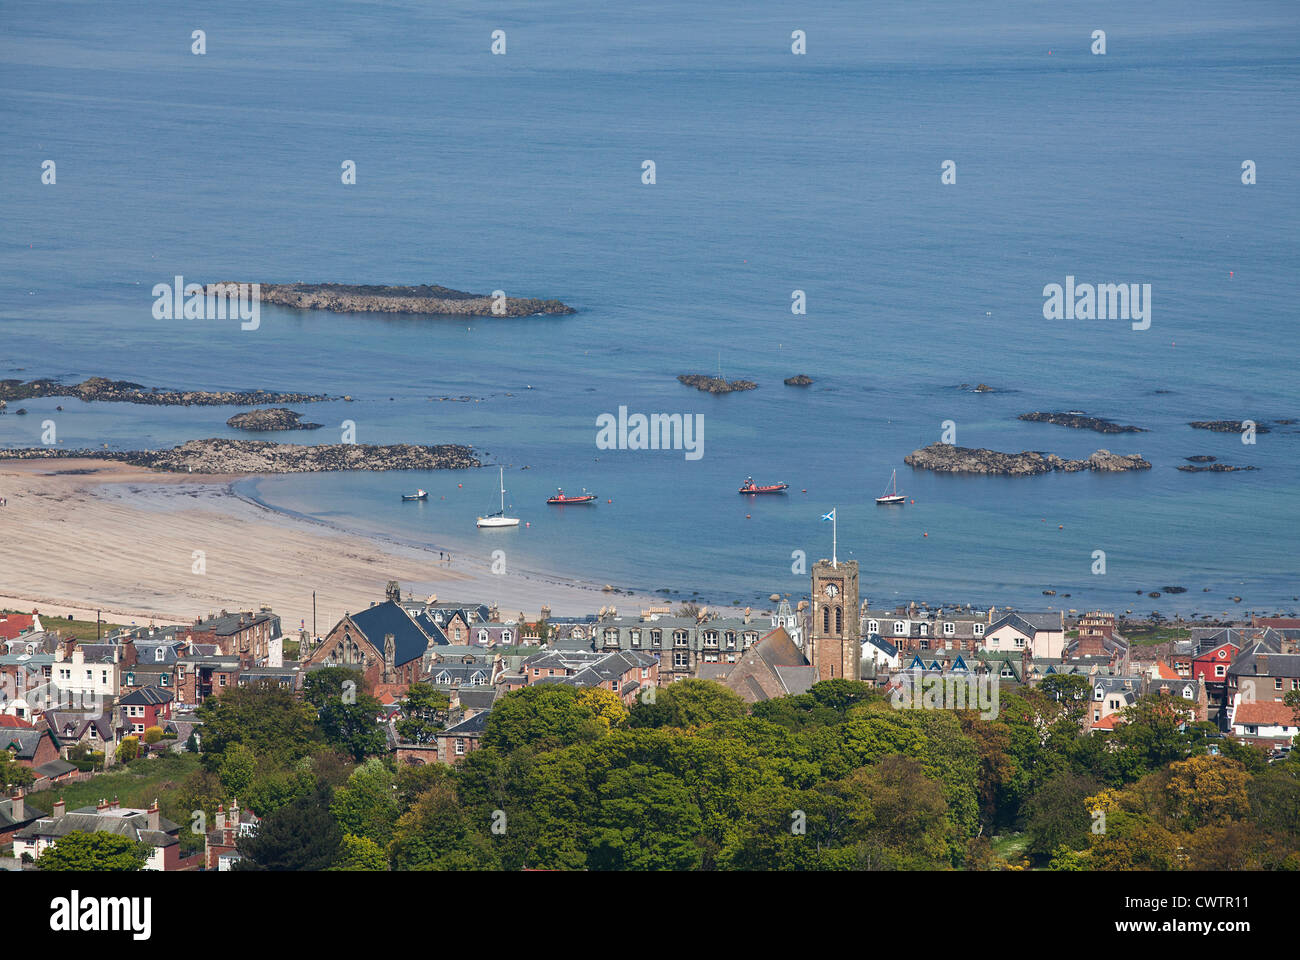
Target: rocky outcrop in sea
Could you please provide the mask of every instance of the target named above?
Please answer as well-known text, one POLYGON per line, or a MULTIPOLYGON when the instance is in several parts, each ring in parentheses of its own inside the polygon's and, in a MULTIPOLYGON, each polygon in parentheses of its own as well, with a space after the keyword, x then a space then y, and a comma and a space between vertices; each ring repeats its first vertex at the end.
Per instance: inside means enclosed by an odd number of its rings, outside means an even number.
POLYGON ((1065 412, 1033 412, 1020 415, 1018 420, 1050 423, 1077 429, 1086 429, 1109 434, 1136 432, 1147 432, 1141 427, 1117 424, 1108 419, 1089 416, 1079 411, 1069 411, 1065 412))
MULTIPOLYGON (((491 295, 464 292, 436 285, 393 286, 326 283, 305 283, 277 284, 261 283, 258 297, 262 302, 304 309, 316 309, 337 312, 369 312, 518 317, 546 314, 566 315, 576 313, 575 309, 555 299, 518 298, 504 297, 495 300, 491 295)), ((217 288, 239 285, 226 282, 206 285, 205 294, 217 296, 217 288)))
POLYGON ((784 385, 797 386, 809 386, 815 382, 812 378, 804 374, 800 374, 784 379, 784 385))
MULTIPOLYGON (((1243 433, 1243 421, 1233 420, 1215 420, 1213 421, 1197 421, 1189 422, 1189 426, 1198 429, 1210 430, 1216 432, 1243 433)), ((1264 434, 1270 432, 1269 428, 1264 425, 1265 421, 1255 421, 1255 434, 1264 434)))
POLYGON ((684 384, 712 394, 723 394, 731 392, 751 390, 756 389, 758 385, 756 382, 745 380, 728 381, 721 377, 715 377, 699 374, 682 374, 676 378, 684 384))
POLYGON ((355 444, 295 445, 261 441, 210 438, 190 441, 169 450, 149 451, 74 450, 41 448, 0 449, 0 460, 70 459, 77 458, 109 460, 163 471, 202 474, 300 473, 354 470, 378 471, 401 470, 462 469, 482 466, 472 454, 472 447, 461 445, 424 446, 411 444, 381 445, 355 444))
POLYGON ((304 422, 300 413, 282 407, 253 410, 234 415, 226 421, 227 425, 234 428, 251 431, 309 430, 319 429, 323 424, 304 422))
POLYGON ((1228 472, 1251 471, 1260 469, 1254 465, 1241 466, 1215 462, 1217 463, 1202 465, 1196 465, 1184 464, 1177 467, 1178 471, 1199 473, 1200 472, 1228 472))
POLYGON ((65 384, 47 378, 25 382, 17 380, 0 380, 0 404, 5 400, 52 397, 72 397, 88 402, 125 402, 152 405, 199 406, 310 403, 333 399, 325 395, 274 392, 265 390, 245 391, 180 391, 149 387, 127 381, 115 381, 102 377, 92 377, 79 384, 65 384))
POLYGON ((1138 454, 1120 455, 1101 448, 1085 460, 1066 460, 1056 455, 1032 451, 1017 453, 1007 453, 981 448, 967 448, 941 443, 934 443, 910 453, 904 460, 906 464, 915 468, 939 472, 1012 476, 1031 476, 1055 471, 1070 472, 1089 470, 1104 472, 1117 472, 1150 469, 1151 465, 1138 454))

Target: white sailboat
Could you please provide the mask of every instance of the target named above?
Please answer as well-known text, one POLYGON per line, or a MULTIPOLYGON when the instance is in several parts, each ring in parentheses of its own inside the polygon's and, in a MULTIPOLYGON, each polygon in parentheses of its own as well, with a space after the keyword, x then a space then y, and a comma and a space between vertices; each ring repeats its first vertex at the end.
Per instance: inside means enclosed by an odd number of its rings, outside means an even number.
POLYGON ((896 487, 896 469, 891 474, 891 487, 881 496, 876 498, 876 503, 880 505, 902 504, 906 502, 906 497, 898 493, 896 487))
POLYGON ((497 512, 484 517, 478 517, 476 524, 478 528, 490 528, 513 527, 518 526, 520 519, 504 516, 504 474, 503 466, 500 470, 500 481, 501 509, 497 512))

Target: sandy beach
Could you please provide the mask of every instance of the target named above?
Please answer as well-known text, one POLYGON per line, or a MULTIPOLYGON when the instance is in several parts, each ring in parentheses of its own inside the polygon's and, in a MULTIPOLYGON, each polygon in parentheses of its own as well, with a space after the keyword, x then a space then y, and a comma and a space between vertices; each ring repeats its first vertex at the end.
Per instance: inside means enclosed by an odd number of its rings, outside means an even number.
POLYGON ((221 610, 253 609, 266 604, 281 616, 285 633, 313 627, 312 591, 316 592, 316 631, 325 632, 344 614, 383 599, 386 581, 395 580, 420 601, 435 595, 442 601, 498 603, 503 617, 536 616, 544 603, 557 615, 585 614, 613 604, 630 615, 663 600, 603 592, 599 586, 526 570, 495 576, 488 567, 458 557, 449 564, 433 552, 338 529, 310 520, 283 515, 233 494, 231 476, 209 477, 161 473, 109 461, 68 459, 0 462, 0 496, 8 501, 0 510, 0 607, 93 619, 98 608, 109 622, 180 623, 221 610))

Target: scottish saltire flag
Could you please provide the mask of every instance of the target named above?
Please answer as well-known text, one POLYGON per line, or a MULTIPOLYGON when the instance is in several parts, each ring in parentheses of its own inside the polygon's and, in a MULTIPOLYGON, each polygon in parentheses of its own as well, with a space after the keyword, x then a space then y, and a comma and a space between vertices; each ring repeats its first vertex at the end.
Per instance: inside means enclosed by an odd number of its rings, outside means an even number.
POLYGON ((836 521, 836 513, 834 508, 830 512, 822 516, 821 521, 836 521))

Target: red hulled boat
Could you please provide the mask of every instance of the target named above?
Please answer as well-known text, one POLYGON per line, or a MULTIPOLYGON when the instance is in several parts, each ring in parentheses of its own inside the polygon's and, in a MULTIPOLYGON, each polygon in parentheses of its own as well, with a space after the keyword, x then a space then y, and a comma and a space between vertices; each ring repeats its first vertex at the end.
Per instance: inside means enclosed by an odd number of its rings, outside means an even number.
POLYGON ((741 494, 774 494, 783 492, 790 486, 785 483, 780 483, 768 485, 756 485, 752 477, 748 477, 744 484, 737 490, 741 494))
POLYGON ((557 494, 547 499, 547 504, 575 504, 590 503, 595 501, 596 495, 591 493, 587 493, 584 487, 583 494, 576 496, 567 496, 564 493, 561 487, 557 494))

